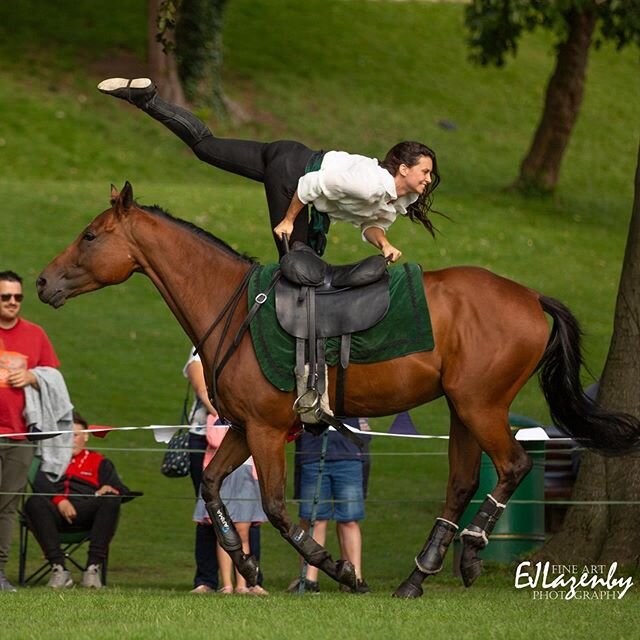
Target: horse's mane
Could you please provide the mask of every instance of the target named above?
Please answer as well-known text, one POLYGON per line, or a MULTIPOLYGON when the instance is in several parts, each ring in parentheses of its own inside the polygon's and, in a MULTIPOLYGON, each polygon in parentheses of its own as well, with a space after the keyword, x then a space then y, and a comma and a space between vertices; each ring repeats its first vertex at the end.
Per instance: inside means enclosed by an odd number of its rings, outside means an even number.
POLYGON ((159 216, 169 220, 187 229, 199 237, 205 239, 224 251, 244 261, 255 263, 256 259, 246 254, 239 253, 224 241, 191 222, 176 217, 172 215, 167 211, 155 204, 150 206, 142 205, 136 202, 136 206, 150 214, 159 216))

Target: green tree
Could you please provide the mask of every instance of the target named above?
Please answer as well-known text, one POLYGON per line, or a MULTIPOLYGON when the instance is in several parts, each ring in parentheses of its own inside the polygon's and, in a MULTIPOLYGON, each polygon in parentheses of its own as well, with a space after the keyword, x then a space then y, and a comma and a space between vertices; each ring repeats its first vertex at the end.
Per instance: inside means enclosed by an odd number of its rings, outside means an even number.
POLYGON ((519 176, 513 185, 517 188, 546 192, 552 191, 557 185, 562 159, 578 116, 583 97, 589 52, 592 45, 598 46, 605 40, 612 40, 619 50, 630 44, 640 45, 640 0, 558 0, 551 2, 544 0, 473 0, 465 11, 465 20, 469 33, 472 60, 482 65, 504 66, 507 54, 516 55, 519 40, 524 33, 540 28, 552 31, 555 37, 556 65, 547 86, 542 115, 529 150, 521 163, 519 176))

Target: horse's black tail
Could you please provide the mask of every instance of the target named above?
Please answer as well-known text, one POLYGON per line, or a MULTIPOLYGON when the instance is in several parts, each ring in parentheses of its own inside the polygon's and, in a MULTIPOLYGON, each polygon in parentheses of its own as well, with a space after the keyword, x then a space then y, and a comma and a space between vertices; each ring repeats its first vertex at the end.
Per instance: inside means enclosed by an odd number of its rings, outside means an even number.
POLYGON ((545 351, 539 365, 541 386, 550 409, 550 413, 554 423, 582 445, 606 455, 621 455, 640 448, 640 421, 628 414, 608 412, 584 394, 580 381, 580 371, 583 361, 581 350, 581 331, 577 320, 566 306, 552 298, 541 295, 540 303, 544 311, 553 318, 553 328, 545 351))

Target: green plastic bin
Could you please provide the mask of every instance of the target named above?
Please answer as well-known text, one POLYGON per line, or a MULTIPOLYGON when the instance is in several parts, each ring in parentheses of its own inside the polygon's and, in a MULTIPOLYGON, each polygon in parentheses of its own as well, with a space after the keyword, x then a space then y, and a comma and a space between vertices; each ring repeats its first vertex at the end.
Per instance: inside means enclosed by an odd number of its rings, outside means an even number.
MULTIPOLYGON (((501 563, 510 563, 541 546, 545 539, 544 488, 545 441, 522 441, 521 445, 527 451, 533 462, 532 468, 512 496, 489 538, 489 544, 480 554, 483 559, 501 563), (513 502, 520 500, 537 502, 521 504, 513 502)), ((460 519, 460 531, 470 522, 477 512, 486 495, 492 492, 497 482, 497 474, 489 457, 483 452, 481 462, 479 487, 471 502, 460 519)), ((511 414, 510 424, 515 427, 541 427, 542 425, 529 418, 511 414)), ((455 543, 457 554, 460 550, 460 543, 457 537, 455 543)))

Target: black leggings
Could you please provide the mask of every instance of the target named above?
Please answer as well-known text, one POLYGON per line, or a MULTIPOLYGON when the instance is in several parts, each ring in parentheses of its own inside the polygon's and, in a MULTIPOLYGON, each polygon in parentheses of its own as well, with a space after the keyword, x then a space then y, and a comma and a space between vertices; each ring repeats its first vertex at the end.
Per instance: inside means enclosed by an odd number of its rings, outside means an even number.
MULTIPOLYGON (((136 106, 163 124, 189 146, 200 160, 219 168, 264 184, 272 229, 281 222, 296 190, 299 178, 304 175, 306 166, 313 153, 311 149, 296 141, 284 140, 267 143, 244 140, 218 138, 213 135, 204 123, 187 110, 168 103, 156 94, 145 104, 136 106)), ((308 240, 308 215, 302 212, 296 219, 290 242, 298 240, 306 244, 308 240)), ((273 234, 280 257, 284 252, 283 245, 273 234)))

